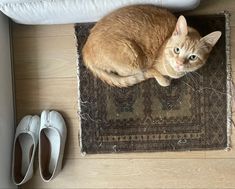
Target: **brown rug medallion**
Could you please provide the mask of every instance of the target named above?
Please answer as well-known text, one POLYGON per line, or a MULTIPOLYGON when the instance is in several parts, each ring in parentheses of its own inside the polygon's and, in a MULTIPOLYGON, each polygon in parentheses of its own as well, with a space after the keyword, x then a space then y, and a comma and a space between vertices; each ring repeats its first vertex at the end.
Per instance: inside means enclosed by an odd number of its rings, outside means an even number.
POLYGON ((75 26, 79 59, 78 70, 79 96, 79 114, 81 122, 81 136, 80 140, 82 148, 82 152, 90 154, 99 153, 132 152, 167 151, 199 150, 224 149, 230 147, 231 103, 230 75, 229 52, 229 45, 227 42, 229 37, 227 15, 223 15, 197 16, 192 16, 187 18, 189 25, 198 29, 203 36, 215 30, 220 30, 223 34, 213 51, 206 65, 195 73, 192 73, 178 80, 174 80, 170 86, 165 88, 159 86, 157 82, 153 79, 141 83, 132 87, 122 89, 110 87, 94 77, 84 66, 80 52, 94 23, 78 24, 75 26))

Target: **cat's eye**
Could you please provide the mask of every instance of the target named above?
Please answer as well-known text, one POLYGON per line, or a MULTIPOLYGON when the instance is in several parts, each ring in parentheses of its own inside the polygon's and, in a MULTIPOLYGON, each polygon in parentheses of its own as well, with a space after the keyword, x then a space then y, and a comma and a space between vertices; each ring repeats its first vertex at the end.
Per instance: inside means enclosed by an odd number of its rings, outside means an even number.
POLYGON ((180 48, 176 47, 175 49, 174 47, 174 51, 176 54, 180 54, 180 48))
POLYGON ((197 56, 195 55, 190 55, 188 59, 191 61, 195 61, 197 58, 197 56))

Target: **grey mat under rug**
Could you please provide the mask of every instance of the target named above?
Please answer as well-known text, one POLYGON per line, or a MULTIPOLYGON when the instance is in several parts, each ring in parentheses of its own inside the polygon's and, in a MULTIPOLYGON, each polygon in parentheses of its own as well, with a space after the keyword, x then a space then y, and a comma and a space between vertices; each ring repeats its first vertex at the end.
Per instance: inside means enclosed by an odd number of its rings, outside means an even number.
POLYGON ((153 79, 141 83, 132 87, 120 89, 111 87, 94 77, 85 67, 82 59, 81 50, 89 34, 89 30, 93 27, 94 23, 75 24, 79 62, 78 60, 79 108, 79 114, 81 122, 81 132, 80 139, 82 152, 90 154, 99 153, 130 152, 173 151, 225 149, 230 147, 231 107, 231 74, 229 58, 229 32, 228 15, 224 14, 219 15, 195 16, 187 17, 189 25, 195 27, 203 36, 213 31, 218 30, 222 31, 223 35, 213 50, 205 66, 196 72, 189 74, 178 80, 174 80, 170 86, 165 88, 159 86, 157 82, 153 79))

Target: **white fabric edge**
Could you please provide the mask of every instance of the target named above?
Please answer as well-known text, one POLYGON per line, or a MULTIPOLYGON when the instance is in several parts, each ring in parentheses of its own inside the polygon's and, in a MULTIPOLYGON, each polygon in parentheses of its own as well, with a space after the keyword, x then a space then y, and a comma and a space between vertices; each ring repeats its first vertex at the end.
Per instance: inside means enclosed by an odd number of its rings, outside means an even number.
POLYGON ((182 1, 174 0, 114 0, 68 0, 39 0, 35 1, 12 3, 0 3, 0 10, 5 14, 14 20, 15 22, 23 24, 62 24, 73 23, 96 22, 105 15, 118 8, 130 5, 137 4, 150 4, 162 7, 162 6, 167 8, 174 9, 174 11, 178 11, 189 10, 195 8, 200 2, 200 0, 184 0, 182 1))

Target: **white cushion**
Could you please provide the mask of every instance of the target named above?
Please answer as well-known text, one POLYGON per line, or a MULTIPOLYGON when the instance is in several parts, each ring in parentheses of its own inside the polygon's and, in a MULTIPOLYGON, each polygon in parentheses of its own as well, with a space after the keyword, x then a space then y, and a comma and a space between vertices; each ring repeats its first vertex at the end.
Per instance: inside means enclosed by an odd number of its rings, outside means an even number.
POLYGON ((177 0, 179 1, 175 0, 164 0, 160 1, 162 2, 162 7, 164 7, 175 10, 188 10, 196 8, 200 3, 200 0, 177 0))
POLYGON ((0 0, 0 3, 20 3, 31 2, 35 2, 40 0, 0 0))
POLYGON ((187 10, 195 8, 199 4, 200 0, 136 0, 0 0, 0 10, 7 15, 12 18, 15 22, 25 24, 52 24, 75 23, 90 22, 94 22, 98 20, 102 17, 115 9, 129 5, 136 4, 152 4, 163 7, 167 7, 176 10, 187 10))

